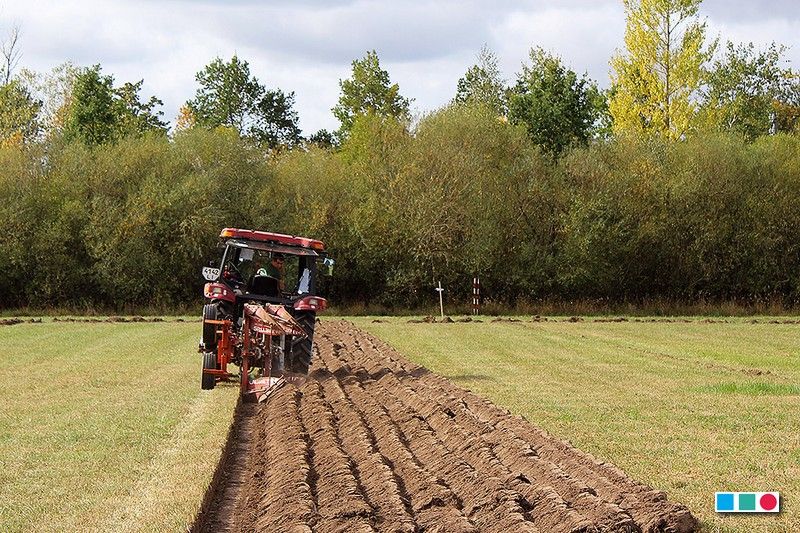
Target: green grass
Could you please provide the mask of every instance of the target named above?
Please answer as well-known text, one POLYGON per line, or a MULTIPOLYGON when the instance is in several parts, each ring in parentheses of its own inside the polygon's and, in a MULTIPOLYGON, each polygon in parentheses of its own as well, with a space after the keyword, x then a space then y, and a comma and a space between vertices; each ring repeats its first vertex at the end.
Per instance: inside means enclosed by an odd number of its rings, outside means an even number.
POLYGON ((721 383, 709 386, 698 387, 697 392, 707 392, 723 394, 762 395, 771 395, 775 396, 792 395, 800 395, 800 388, 796 385, 777 384, 761 382, 743 383, 721 383))
POLYGON ((498 322, 439 324, 412 324, 398 317, 379 324, 368 318, 356 318, 354 322, 382 338, 411 359, 488 398, 588 452, 617 464, 633 477, 667 493, 671 499, 685 503, 702 521, 706 531, 800 531, 800 437, 800 324, 748 324, 749 319, 733 319, 726 323, 613 323, 577 322, 516 323, 498 322), (780 515, 724 516, 713 512, 714 491, 767 491, 780 490, 783 510, 780 515))
MULTIPOLYGON (((408 357, 515 412, 586 451, 618 464, 634 477, 668 493, 670 498, 686 504, 714 531, 800 531, 800 514, 793 505, 800 497, 800 324, 748 324, 749 319, 731 319, 729 323, 596 323, 592 322, 409 324, 406 318, 386 319, 386 324, 359 317, 355 322, 390 342, 408 357), (780 516, 717 516, 713 511, 713 492, 720 490, 780 490, 784 510, 780 516)), ((220 387, 209 393, 199 391, 199 356, 194 352, 200 324, 167 322, 154 324, 66 323, 21 324, 0 329, 0 531, 40 530, 47 531, 179 531, 193 518, 223 443, 237 393, 235 387, 220 387)))
POLYGON ((232 415, 237 391, 236 387, 220 387, 210 392, 199 391, 199 355, 194 352, 200 332, 198 323, 114 324, 105 323, 43 323, 0 327, 0 531, 151 531, 184 530, 196 512, 221 450, 232 415))

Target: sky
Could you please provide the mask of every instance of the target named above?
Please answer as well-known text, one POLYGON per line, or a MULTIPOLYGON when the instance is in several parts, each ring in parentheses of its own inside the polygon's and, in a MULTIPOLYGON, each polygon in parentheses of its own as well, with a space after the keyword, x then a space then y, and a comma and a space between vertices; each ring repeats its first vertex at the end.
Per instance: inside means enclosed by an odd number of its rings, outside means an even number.
MULTIPOLYGON (((417 117, 443 106, 454 96, 457 81, 474 62, 481 47, 486 45, 497 55, 504 78, 511 84, 534 45, 558 54, 574 71, 587 74, 605 88, 609 83, 609 58, 622 47, 625 21, 621 0, 498 0, 488 1, 466 0, 297 0, 293 1, 257 0, 0 0, 0 35, 7 35, 13 24, 20 27, 21 66, 43 73, 68 60, 77 66, 101 65, 104 73, 113 75, 116 84, 144 79, 142 100, 154 95, 164 101, 164 118, 172 123, 183 103, 194 96, 197 86, 194 75, 217 56, 229 61, 234 54, 249 62, 251 71, 267 88, 293 92, 303 134, 309 135, 322 128, 335 131, 339 124, 330 111, 339 98, 339 80, 350 77, 352 61, 374 49, 403 96, 413 99, 412 110, 417 117)), ((752 42, 762 47, 774 41, 790 47, 785 57, 800 70, 800 0, 749 1, 745 0, 704 0, 700 13, 707 21, 709 36, 736 42, 752 42)))

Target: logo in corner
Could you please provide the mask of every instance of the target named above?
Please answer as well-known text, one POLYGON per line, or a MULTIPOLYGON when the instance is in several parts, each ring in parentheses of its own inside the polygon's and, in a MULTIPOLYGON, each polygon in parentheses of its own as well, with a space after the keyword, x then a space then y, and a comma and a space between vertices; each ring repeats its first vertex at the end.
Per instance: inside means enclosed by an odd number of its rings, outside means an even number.
POLYGON ((718 513, 776 513, 780 512, 780 499, 779 492, 715 492, 715 511, 718 513))

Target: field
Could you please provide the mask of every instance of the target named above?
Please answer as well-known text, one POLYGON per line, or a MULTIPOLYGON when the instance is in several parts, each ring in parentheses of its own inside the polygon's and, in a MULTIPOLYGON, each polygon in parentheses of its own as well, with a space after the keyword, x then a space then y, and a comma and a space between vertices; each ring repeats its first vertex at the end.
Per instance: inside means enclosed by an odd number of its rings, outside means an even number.
MULTIPOLYGON (((238 447, 228 448, 226 468, 196 529, 266 530, 296 522, 299 531, 408 530, 439 525, 447 531, 580 529, 691 525, 692 519, 683 504, 711 531, 800 531, 793 503, 800 495, 800 401, 799 324, 693 319, 689 322, 504 321, 443 324, 409 323, 407 319, 353 319, 388 344, 335 320, 322 322, 312 377, 301 389, 283 387, 264 404, 237 409, 238 447), (712 509, 715 490, 781 490, 784 510, 779 516, 717 518, 712 509), (483 398, 526 418, 514 417, 483 398)), ((0 415, 0 530, 181 530, 191 523, 220 454, 232 416, 236 389, 220 386, 209 394, 198 391, 198 361, 193 352, 200 324, 168 322, 151 324, 89 323, 20 324, 0 328, 0 380, 4 407, 0 415)))
POLYGON ((223 387, 201 395, 196 348, 199 324, 163 323, 53 323, 0 326, 0 465, 0 531, 71 531, 182 530, 191 522, 215 467, 230 424, 237 390, 223 387))
POLYGON ((447 532, 656 531, 690 532, 696 521, 685 507, 667 500, 664 494, 636 482, 612 465, 597 460, 422 367, 409 362, 384 343, 345 322, 325 322, 317 333, 318 355, 308 381, 301 388, 285 387, 272 394, 263 406, 241 418, 238 427, 246 442, 236 456, 247 463, 225 478, 200 527, 202 531, 319 531, 398 532, 435 531, 447 532), (235 513, 221 512, 224 502, 239 510, 235 513))
POLYGON ((356 324, 374 333, 419 364, 527 418, 532 423, 569 441, 581 450, 613 462, 631 476, 667 493, 671 499, 685 504, 713 531, 800 531, 800 515, 795 506, 800 497, 800 325, 772 318, 712 320, 700 318, 671 322, 595 322, 591 317, 575 323, 566 320, 533 322, 529 316, 524 322, 425 324, 410 323, 405 319, 355 319, 356 324), (781 491, 783 510, 780 516, 718 516, 713 510, 714 491, 781 491))

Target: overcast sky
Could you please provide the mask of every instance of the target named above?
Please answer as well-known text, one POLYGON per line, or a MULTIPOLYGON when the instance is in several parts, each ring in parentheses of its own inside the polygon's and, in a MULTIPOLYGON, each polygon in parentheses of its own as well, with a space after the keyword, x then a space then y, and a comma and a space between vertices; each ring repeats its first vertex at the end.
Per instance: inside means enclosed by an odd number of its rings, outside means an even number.
MULTIPOLYGON (((195 74, 217 55, 227 60, 235 53, 250 63, 251 72, 266 86, 295 92, 302 131, 308 135, 321 128, 335 129, 339 126, 330 109, 337 103, 340 79, 349 77, 352 60, 374 49, 405 97, 413 98, 412 108, 417 115, 440 107, 452 98, 458 81, 485 43, 498 55, 504 77, 513 80, 532 45, 556 52, 577 72, 586 72, 603 86, 608 86, 608 61, 615 49, 621 48, 625 21, 621 0, 510 1, 396 0, 324 1, 320 0, 272 1, 111 0, 0 0, 0 30, 4 35, 14 23, 21 27, 21 66, 44 72, 67 60, 84 67, 100 63, 105 73, 114 75, 116 85, 144 78, 143 99, 155 95, 163 100, 165 118, 173 122, 180 106, 196 92, 195 74)), ((800 68, 800 0, 751 1, 743 0, 706 0, 701 7, 712 36, 764 45, 774 40, 790 47, 787 57, 795 68, 800 68)))

